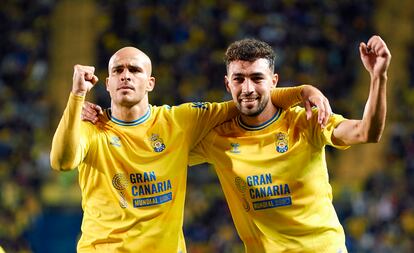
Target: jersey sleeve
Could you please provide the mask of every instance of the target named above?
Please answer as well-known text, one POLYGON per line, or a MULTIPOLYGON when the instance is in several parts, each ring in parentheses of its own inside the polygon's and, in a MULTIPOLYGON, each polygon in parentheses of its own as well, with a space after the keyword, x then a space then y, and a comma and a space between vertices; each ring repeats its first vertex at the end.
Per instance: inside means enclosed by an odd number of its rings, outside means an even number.
POLYGON ((87 126, 87 123, 81 121, 80 117, 83 103, 84 101, 84 97, 75 95, 71 93, 68 102, 53 138, 50 156, 51 167, 56 170, 70 170, 76 168, 83 160, 86 155, 89 145, 88 138, 91 134, 91 128, 87 126))
POLYGON ((190 151, 188 163, 189 166, 192 166, 205 163, 207 162, 206 156, 203 151, 204 151, 201 146, 201 142, 191 151, 190 151))
POLYGON ((209 132, 207 136, 198 143, 197 146, 190 151, 188 165, 192 166, 204 163, 213 163, 213 161, 209 154, 210 146, 215 144, 214 143, 214 139, 216 135, 216 133, 213 128, 213 130, 209 132))
POLYGON ((192 149, 208 134, 210 130, 222 123, 234 117, 239 113, 236 107, 233 102, 212 103, 206 102, 194 102, 192 103, 187 103, 177 106, 175 112, 174 118, 183 130, 188 139, 190 143, 190 149, 192 149))
MULTIPOLYGON (((312 117, 308 123, 308 132, 312 143, 317 146, 320 147, 327 145, 334 147, 338 149, 346 149, 350 147, 346 145, 343 146, 334 144, 332 140, 333 132, 336 127, 342 122, 346 120, 342 115, 336 114, 332 114, 327 124, 324 129, 321 129, 320 125, 317 121, 317 114, 318 112, 316 108, 314 108, 312 117)), ((305 113, 304 113, 303 117, 306 118, 305 113)))
POLYGON ((305 85, 301 85, 301 86, 282 88, 275 88, 271 90, 271 98, 273 105, 285 109, 296 105, 302 102, 302 99, 301 92, 305 85))
POLYGON ((346 120, 342 115, 337 114, 333 114, 330 118, 327 125, 323 131, 322 130, 323 141, 325 144, 336 148, 338 149, 342 149, 342 150, 346 149, 350 147, 349 145, 338 145, 333 143, 332 138, 334 129, 342 122, 346 120))

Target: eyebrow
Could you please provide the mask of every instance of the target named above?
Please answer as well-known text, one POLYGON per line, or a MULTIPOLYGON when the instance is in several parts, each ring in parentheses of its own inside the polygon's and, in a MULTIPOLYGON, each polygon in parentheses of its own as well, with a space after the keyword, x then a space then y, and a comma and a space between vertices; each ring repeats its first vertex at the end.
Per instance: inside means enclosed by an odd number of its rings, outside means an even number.
POLYGON ((143 70, 143 68, 137 65, 131 64, 129 64, 125 65, 121 64, 119 65, 114 66, 110 69, 115 70, 125 68, 131 68, 141 70, 143 70))
POLYGON ((236 77, 245 76, 257 77, 260 76, 265 76, 265 74, 261 72, 256 72, 252 73, 248 75, 246 75, 242 73, 234 73, 232 76, 236 77))

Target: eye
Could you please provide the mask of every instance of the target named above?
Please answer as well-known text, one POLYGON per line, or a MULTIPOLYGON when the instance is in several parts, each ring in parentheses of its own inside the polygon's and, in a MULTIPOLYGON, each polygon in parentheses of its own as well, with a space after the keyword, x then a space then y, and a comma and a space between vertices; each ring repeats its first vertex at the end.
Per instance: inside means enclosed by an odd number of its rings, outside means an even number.
POLYGON ((243 77, 234 77, 233 80, 234 82, 239 83, 243 83, 244 79, 243 77))
POLYGON ((253 77, 252 80, 257 83, 262 81, 264 78, 259 76, 257 77, 253 77))
POLYGON ((138 67, 136 67, 132 66, 128 68, 129 72, 134 73, 141 73, 142 71, 142 69, 138 67))
POLYGON ((113 73, 115 73, 119 74, 123 72, 123 69, 121 68, 115 68, 113 71, 113 73))

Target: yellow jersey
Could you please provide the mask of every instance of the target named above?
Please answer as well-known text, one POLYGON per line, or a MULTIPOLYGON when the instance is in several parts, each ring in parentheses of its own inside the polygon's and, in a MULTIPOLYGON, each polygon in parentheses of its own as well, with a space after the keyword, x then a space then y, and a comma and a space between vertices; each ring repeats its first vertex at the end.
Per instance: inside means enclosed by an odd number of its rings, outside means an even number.
MULTIPOLYGON (((79 183, 82 193, 82 207, 84 214, 81 228, 82 234, 78 243, 78 252, 186 252, 185 243, 182 229, 188 158, 189 151, 215 126, 236 114, 236 108, 230 109, 230 103, 188 103, 177 106, 150 106, 144 116, 132 122, 124 122, 111 116, 110 110, 105 111, 106 123, 101 125, 94 125, 88 122, 80 122, 80 148, 76 148, 79 174, 79 183)), ((56 135, 56 146, 64 145, 64 135, 75 134, 66 127, 83 105, 83 98, 71 95, 56 135)), ((51 153, 62 147, 54 147, 51 153)))
POLYGON ((332 203, 332 191, 329 181, 324 146, 329 145, 343 149, 348 147, 334 145, 332 141, 332 134, 335 127, 345 119, 339 115, 332 115, 328 124, 322 131, 317 121, 317 114, 315 110, 312 119, 307 121, 304 108, 296 107, 284 111, 280 107, 271 119, 259 126, 249 126, 243 123, 238 117, 215 128, 206 137, 193 151, 190 156, 190 165, 208 161, 214 166, 222 187, 238 233, 244 244, 247 253, 280 252, 327 252, 342 253, 346 252, 344 231, 338 219, 332 203))
MULTIPOLYGON (((53 168, 58 170, 79 168, 79 183, 82 194, 82 208, 84 213, 81 227, 82 233, 77 248, 79 252, 164 252, 183 253, 187 251, 182 230, 188 159, 189 152, 214 127, 236 116, 238 112, 233 102, 217 103, 196 102, 173 106, 149 106, 145 115, 132 122, 125 122, 111 116, 110 110, 105 111, 105 123, 97 125, 81 121, 80 116, 85 97, 71 95, 53 139, 51 154, 51 163, 53 168), (80 143, 72 146, 67 143, 80 143)), ((280 106, 287 106, 300 102, 301 86, 292 88, 274 89, 272 93, 272 101, 280 106)))

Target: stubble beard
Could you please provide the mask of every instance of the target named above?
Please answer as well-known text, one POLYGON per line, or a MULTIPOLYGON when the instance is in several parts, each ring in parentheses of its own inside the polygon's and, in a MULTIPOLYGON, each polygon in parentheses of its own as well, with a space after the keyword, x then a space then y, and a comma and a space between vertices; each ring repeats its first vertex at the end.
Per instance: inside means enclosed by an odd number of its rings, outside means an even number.
POLYGON ((237 103, 237 107, 241 113, 242 114, 249 117, 254 117, 260 115, 264 110, 268 101, 268 98, 264 98, 260 100, 259 99, 257 107, 249 108, 246 107, 248 106, 244 106, 240 103, 241 102, 237 103))

